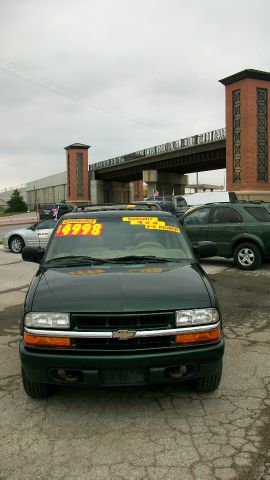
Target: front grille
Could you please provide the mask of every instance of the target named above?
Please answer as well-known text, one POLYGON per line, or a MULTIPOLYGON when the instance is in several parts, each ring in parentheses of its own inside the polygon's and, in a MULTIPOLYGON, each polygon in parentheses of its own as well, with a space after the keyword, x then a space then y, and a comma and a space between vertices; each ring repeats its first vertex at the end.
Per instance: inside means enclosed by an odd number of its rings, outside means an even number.
POLYGON ((94 338, 84 338, 76 339, 74 343, 75 348, 96 350, 117 351, 130 350, 134 349, 138 350, 143 349, 147 349, 168 348, 174 346, 174 337, 170 336, 158 336, 156 337, 145 337, 135 338, 127 340, 110 339, 94 338))
POLYGON ((159 329, 163 329, 174 328, 175 324, 175 312, 155 313, 148 312, 150 313, 132 314, 112 314, 108 315, 100 314, 96 315, 90 314, 71 314, 71 324, 73 329, 80 330, 86 330, 88 331, 101 329, 102 331, 118 329, 132 329, 136 330, 159 329))
MULTIPOLYGON (((71 329, 82 332, 100 331, 100 332, 124 330, 140 331, 141 330, 163 330, 170 329, 175 327, 175 312, 146 312, 148 313, 125 314, 99 314, 77 313, 71 314, 71 329)), ((174 346, 174 337, 170 336, 158 336, 131 338, 127 340, 120 340, 116 338, 75 338, 73 344, 73 348, 80 350, 109 351, 121 351, 157 349, 168 348, 174 346)))

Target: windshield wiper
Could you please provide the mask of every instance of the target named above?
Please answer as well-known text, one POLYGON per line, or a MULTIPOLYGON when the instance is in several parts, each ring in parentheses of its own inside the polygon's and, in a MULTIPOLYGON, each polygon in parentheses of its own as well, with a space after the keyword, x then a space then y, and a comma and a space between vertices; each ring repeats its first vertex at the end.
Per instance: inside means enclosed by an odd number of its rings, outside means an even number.
POLYGON ((148 263, 158 263, 175 261, 175 259, 165 258, 150 255, 148 256, 131 255, 129 256, 116 257, 111 259, 110 260, 116 263, 135 263, 139 262, 148 263))
POLYGON ((107 259, 97 258, 89 256, 65 256, 61 257, 58 257, 45 261, 42 266, 46 267, 55 266, 64 266, 69 265, 67 266, 76 265, 90 265, 95 264, 112 263, 116 263, 113 261, 110 260, 112 259, 107 259))
POLYGON ((88 256, 68 256, 58 257, 46 261, 41 265, 46 268, 58 266, 57 267, 73 266, 80 265, 95 265, 100 264, 135 263, 156 263, 177 262, 181 259, 173 258, 166 258, 149 255, 145 256, 129 255, 131 256, 126 256, 110 258, 99 258, 88 256))

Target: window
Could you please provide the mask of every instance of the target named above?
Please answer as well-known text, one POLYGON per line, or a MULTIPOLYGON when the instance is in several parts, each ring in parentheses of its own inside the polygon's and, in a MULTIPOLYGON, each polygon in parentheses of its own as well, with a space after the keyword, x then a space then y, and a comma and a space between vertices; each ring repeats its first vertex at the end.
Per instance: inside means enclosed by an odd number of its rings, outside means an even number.
POLYGON ((77 153, 76 156, 76 163, 77 181, 77 195, 78 197, 82 197, 83 195, 83 154, 81 153, 77 153))
POLYGON ((198 210, 196 210, 187 215, 184 219, 184 224, 191 225, 204 224, 208 223, 208 220, 210 209, 209 207, 205 207, 207 208, 202 208, 198 210))
POLYGON ((270 222, 270 212, 264 207, 245 207, 245 209, 252 217, 261 222, 270 222))
MULTIPOLYGON (((112 258, 124 256, 154 256, 171 259, 184 260, 192 258, 192 253, 184 235, 183 235, 175 218, 171 216, 161 217, 159 215, 158 220, 164 222, 167 227, 174 227, 178 231, 164 231, 153 228, 146 229, 144 225, 133 225, 128 221, 123 221, 121 217, 112 217, 101 214, 91 216, 102 228, 100 236, 90 235, 72 235, 54 236, 51 246, 48 250, 46 260, 57 257, 73 255, 87 255, 99 258, 112 258)), ((122 215, 126 216, 125 211, 122 215)))
POLYGON ((257 178, 259 182, 267 182, 268 176, 268 129, 267 120, 268 108, 267 101, 268 93, 267 89, 263 88, 257 88, 257 178))
POLYGON ((241 216, 237 211, 230 207, 218 207, 214 209, 213 219, 213 223, 242 223, 243 221, 242 217, 241 216))
POLYGON ((70 175, 70 156, 68 153, 67 160, 67 177, 68 191, 68 195, 70 198, 71 194, 71 190, 70 175))
POLYGON ((53 229, 56 223, 56 220, 54 219, 50 219, 43 221, 37 224, 36 229, 40 230, 45 229, 53 229))

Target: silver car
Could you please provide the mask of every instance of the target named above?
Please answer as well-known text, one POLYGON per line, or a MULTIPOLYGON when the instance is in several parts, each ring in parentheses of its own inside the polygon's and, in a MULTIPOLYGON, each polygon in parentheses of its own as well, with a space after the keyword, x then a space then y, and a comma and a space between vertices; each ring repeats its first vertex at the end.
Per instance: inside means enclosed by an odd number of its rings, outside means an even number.
POLYGON ((21 228, 15 229, 7 233, 4 238, 4 250, 10 250, 14 253, 20 253, 25 246, 42 247, 46 247, 47 243, 54 228, 56 224, 56 219, 48 219, 35 223, 27 228, 21 228))

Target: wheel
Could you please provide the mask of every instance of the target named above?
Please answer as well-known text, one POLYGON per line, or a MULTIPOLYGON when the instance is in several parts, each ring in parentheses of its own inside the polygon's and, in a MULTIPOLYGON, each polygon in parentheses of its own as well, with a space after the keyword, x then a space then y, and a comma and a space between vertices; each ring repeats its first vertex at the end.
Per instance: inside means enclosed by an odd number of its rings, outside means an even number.
POLYGON ((222 375, 222 362, 221 362, 215 374, 213 374, 199 378, 195 381, 195 390, 199 393, 209 393, 215 391, 218 387, 220 383, 222 375))
POLYGON ((10 238, 9 244, 10 248, 13 253, 21 253, 21 252, 25 245, 23 239, 19 236, 14 236, 10 238))
POLYGON ((50 387, 49 385, 45 383, 33 382, 28 379, 23 369, 22 370, 22 376, 23 386, 25 391, 28 396, 34 399, 41 399, 46 398, 49 396, 50 392, 50 387))
POLYGON ((233 254, 234 262, 240 269, 247 270, 254 270, 260 266, 262 261, 262 256, 260 251, 258 247, 252 243, 246 242, 238 245, 235 249, 233 254))

